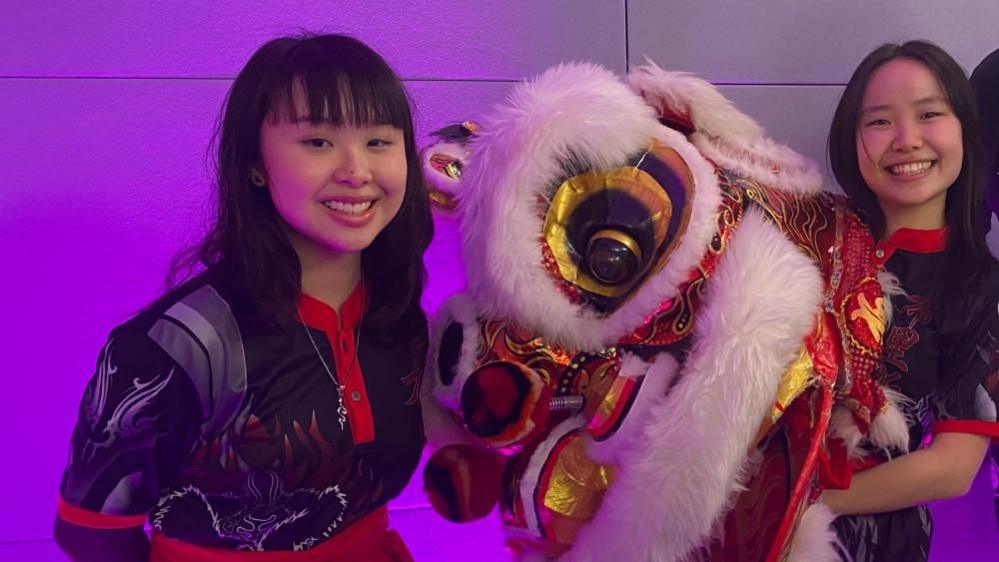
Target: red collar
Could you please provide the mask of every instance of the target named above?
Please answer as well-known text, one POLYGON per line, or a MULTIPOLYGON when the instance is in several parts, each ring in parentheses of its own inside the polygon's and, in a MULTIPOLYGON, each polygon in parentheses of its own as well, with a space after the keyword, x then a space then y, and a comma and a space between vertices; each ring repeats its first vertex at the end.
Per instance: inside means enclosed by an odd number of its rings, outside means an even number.
POLYGON ((877 243, 876 252, 877 261, 881 264, 887 261, 896 250, 901 250, 914 253, 936 253, 944 250, 948 236, 948 229, 944 227, 939 229, 925 230, 906 228, 899 228, 887 239, 877 243))
POLYGON ((363 281, 357 284, 351 294, 341 306, 342 326, 338 326, 337 315, 336 311, 327 304, 305 293, 301 294, 298 301, 298 309, 304 323, 313 328, 328 332, 335 332, 341 330, 353 330, 360 321, 366 307, 369 295, 363 281))

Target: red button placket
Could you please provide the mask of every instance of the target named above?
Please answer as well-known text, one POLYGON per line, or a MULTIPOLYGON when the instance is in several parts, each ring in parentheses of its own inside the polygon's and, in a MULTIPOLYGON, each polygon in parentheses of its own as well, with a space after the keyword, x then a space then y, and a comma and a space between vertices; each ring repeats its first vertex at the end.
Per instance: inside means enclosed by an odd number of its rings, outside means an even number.
POLYGON ((334 356, 337 375, 342 388, 342 398, 348 414, 353 439, 356 444, 367 443, 374 440, 374 427, 372 414, 364 380, 355 348, 356 329, 344 329, 337 332, 327 333, 334 356))
POLYGON ((324 303, 303 293, 299 301, 299 310, 307 326, 320 330, 325 334, 332 353, 333 376, 341 387, 341 397, 347 414, 354 444, 371 443, 375 438, 373 417, 356 347, 357 337, 357 326, 362 315, 365 298, 363 287, 359 287, 342 306, 342 311, 344 329, 340 329, 336 311, 324 303))

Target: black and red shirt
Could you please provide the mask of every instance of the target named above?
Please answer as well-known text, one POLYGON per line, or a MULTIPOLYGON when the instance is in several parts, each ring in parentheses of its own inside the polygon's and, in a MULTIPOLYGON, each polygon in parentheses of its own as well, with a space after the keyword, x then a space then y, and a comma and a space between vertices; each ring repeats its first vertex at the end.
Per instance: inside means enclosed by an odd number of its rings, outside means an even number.
MULTIPOLYGON (((930 298, 943 267, 947 230, 899 229, 876 247, 876 256, 899 280, 904 293, 890 296, 894 315, 883 342, 881 366, 876 374, 882 384, 904 396, 898 405, 909 422, 909 451, 921 448, 930 434, 942 432, 960 432, 999 437, 999 425, 996 421, 996 406, 999 396, 999 270, 994 259, 983 286, 982 304, 971 316, 961 337, 951 344, 942 341, 930 298)), ((853 560, 860 562, 879 562, 885 560, 926 561, 929 555, 933 523, 927 506, 923 504, 894 511, 837 517, 834 523, 838 539, 853 560)), ((860 466, 869 466, 886 459, 884 451, 868 449, 860 466)), ((893 457, 905 451, 891 451, 893 457)))
POLYGON ((968 320, 964 334, 948 346, 941 339, 931 300, 934 282, 942 272, 947 230, 918 230, 902 228, 878 245, 876 255, 899 280, 904 293, 892 296, 893 319, 884 340, 882 368, 879 374, 882 383, 904 394, 913 402, 903 406, 912 421, 910 428, 910 450, 918 449, 930 432, 964 432, 999 438, 999 424, 995 420, 999 400, 999 270, 994 261, 982 289, 983 303, 968 320))
POLYGON ((256 551, 307 550, 334 536, 399 494, 416 468, 424 443, 419 403, 420 361, 412 355, 411 337, 388 341, 365 332, 360 322, 367 300, 362 282, 342 307, 339 320, 334 309, 304 294, 299 301, 300 322, 265 329, 246 320, 221 286, 206 275, 179 288, 111 332, 83 397, 60 492, 60 516, 69 523, 100 528, 123 528, 148 522, 166 537, 208 547, 256 551))

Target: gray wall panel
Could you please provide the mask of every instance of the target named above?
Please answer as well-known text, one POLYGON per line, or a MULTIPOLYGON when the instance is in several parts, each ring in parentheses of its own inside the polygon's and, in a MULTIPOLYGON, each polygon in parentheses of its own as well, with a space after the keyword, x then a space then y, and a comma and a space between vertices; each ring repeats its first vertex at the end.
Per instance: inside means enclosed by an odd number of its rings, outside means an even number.
POLYGON ((831 172, 827 170, 825 153, 826 139, 833 112, 843 88, 839 86, 723 86, 719 89, 742 111, 751 116, 767 130, 769 136, 817 162, 826 177, 831 188, 835 186, 831 172))
POLYGON ((865 54, 881 43, 923 38, 937 42, 946 49, 969 71, 988 53, 999 47, 999 2, 991 0, 850 0, 819 2, 793 0, 765 0, 749 2, 725 2, 718 0, 695 2, 666 2, 662 0, 628 0, 629 56, 631 65, 640 64, 647 55, 665 68, 692 71, 715 82, 742 83, 845 83, 853 69, 865 54))
POLYGON ((426 79, 523 79, 560 60, 589 59, 619 70, 624 70, 624 6, 622 1, 584 0, 445 0, 438 2, 402 2, 391 0, 285 0, 244 2, 229 0, 207 2, 184 0, 145 2, 102 1, 86 2, 36 2, 32 0, 8 0, 0 9, 0 76, 232 77, 257 46, 272 37, 304 30, 347 32, 369 42, 394 65, 403 77, 426 79))

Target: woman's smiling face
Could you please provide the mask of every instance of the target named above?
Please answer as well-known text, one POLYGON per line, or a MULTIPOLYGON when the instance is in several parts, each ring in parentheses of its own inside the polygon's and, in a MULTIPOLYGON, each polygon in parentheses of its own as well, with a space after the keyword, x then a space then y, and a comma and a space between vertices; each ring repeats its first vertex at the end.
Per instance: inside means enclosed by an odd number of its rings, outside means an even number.
POLYGON ((907 58, 896 58, 884 64, 873 73, 864 93, 857 130, 856 146, 859 169, 867 185, 874 193, 886 216, 899 211, 925 210, 943 218, 947 190, 960 174, 963 158, 962 127, 935 75, 923 63, 907 58))
POLYGON ((407 166, 403 131, 391 125, 338 126, 328 122, 312 123, 297 87, 295 93, 296 118, 290 118, 278 112, 265 119, 260 132, 261 168, 277 212, 289 227, 289 238, 300 255, 304 244, 322 253, 356 253, 366 249, 397 214, 402 204, 406 188, 407 166))

